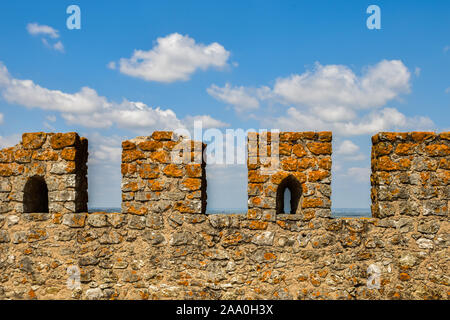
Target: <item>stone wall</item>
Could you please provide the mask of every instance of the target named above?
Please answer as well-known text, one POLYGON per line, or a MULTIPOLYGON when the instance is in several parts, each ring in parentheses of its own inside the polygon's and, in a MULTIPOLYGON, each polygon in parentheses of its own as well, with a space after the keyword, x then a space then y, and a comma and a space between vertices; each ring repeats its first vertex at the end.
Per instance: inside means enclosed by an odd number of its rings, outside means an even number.
POLYGON ((327 217, 331 216, 331 170, 332 136, 331 132, 282 132, 275 135, 270 132, 263 134, 249 133, 248 140, 248 219, 264 221, 275 221, 281 218, 287 218, 291 220, 300 219, 303 215, 311 218, 316 216, 327 217), (283 211, 284 192, 286 188, 290 190, 291 195, 296 197, 292 203, 290 212, 283 211))
POLYGON ((87 139, 79 137, 77 133, 24 133, 20 144, 0 151, 0 214, 15 213, 22 213, 41 212, 60 214, 87 211, 87 170, 88 144, 87 139), (44 199, 48 195, 48 199, 44 199))
POLYGON ((171 132, 165 131, 158 131, 147 137, 140 137, 122 142, 123 151, 122 156, 122 212, 140 216, 148 215, 153 216, 157 221, 163 215, 174 215, 188 213, 192 215, 205 213, 206 207, 206 186, 205 163, 202 156, 206 146, 200 142, 194 142, 175 135, 171 132))
MULTIPOLYGON (((0 214, 0 299, 450 299, 449 258, 450 230, 448 209, 430 214, 409 215, 395 212, 372 218, 331 218, 326 212, 330 207, 314 208, 313 214, 306 214, 310 209, 300 205, 294 214, 276 214, 267 219, 256 219, 251 215, 208 215, 203 212, 204 204, 186 205, 188 200, 201 200, 205 164, 191 171, 187 164, 168 168, 172 163, 164 157, 178 142, 167 133, 156 132, 152 136, 124 142, 122 173, 124 177, 123 191, 124 209, 122 213, 65 213, 62 220, 58 214, 0 214), (67 285, 68 273, 74 266, 80 270, 80 288, 70 289, 67 285), (194 190, 184 187, 187 178, 200 180, 201 187, 194 190), (166 187, 158 191, 150 188, 157 181, 166 187), (129 190, 126 185, 134 182, 139 182, 129 190), (173 200, 172 192, 182 194, 173 200), (380 273, 378 278, 371 274, 375 270, 380 273), (157 206, 167 200, 162 210, 157 206), (174 178, 171 171, 178 172, 174 178), (162 197, 156 201, 153 196, 162 197)), ((312 172, 323 170, 329 173, 329 165, 317 163, 329 157, 327 143, 332 140, 329 133, 303 133, 292 135, 300 138, 283 141, 288 134, 281 133, 279 146, 282 163, 297 162, 297 171, 282 169, 283 175, 305 174, 304 184, 313 183, 314 198, 329 199, 328 193, 321 190, 329 185, 328 176, 316 181, 309 181, 312 172), (307 143, 324 143, 326 153, 316 154, 307 143), (305 156, 298 156, 292 151, 296 145, 304 146, 305 156), (311 166, 299 171, 301 159, 311 159, 311 166)), ((421 158, 421 163, 449 161, 448 148, 430 147, 431 139, 419 142, 412 156, 421 158), (421 153, 422 148, 433 153, 421 153)), ((430 172, 430 179, 422 180, 426 186, 434 186, 431 176, 440 172, 448 177, 449 169, 442 167, 430 172)), ((448 145, 448 133, 434 136, 435 145, 448 145)), ((373 181, 383 167, 377 167, 372 177, 375 191, 379 193, 383 184, 373 181)), ((401 135, 383 133, 374 137, 374 154, 379 145, 377 138, 401 135)), ((277 171, 260 183, 263 192, 277 171)), ((446 196, 440 193, 435 200, 443 201, 446 196)), ((401 161, 389 152, 391 161, 401 161)), ((389 143, 398 147, 397 137, 389 143)), ((374 163, 378 165, 380 156, 374 156, 374 163)), ((400 171, 388 171, 395 177, 400 171)), ((417 204, 422 211, 422 200, 417 204)), ((253 169, 249 166, 249 178, 253 169)), ((303 201, 306 193, 302 188, 303 201)), ((448 178, 445 185, 448 191, 448 178)))
POLYGON ((421 217, 433 215, 444 216, 448 215, 450 199, 450 133, 435 134, 431 132, 392 133, 384 132, 373 136, 372 163, 372 173, 371 178, 372 190, 371 194, 372 200, 372 213, 374 217, 383 218, 389 216, 416 216, 421 217))

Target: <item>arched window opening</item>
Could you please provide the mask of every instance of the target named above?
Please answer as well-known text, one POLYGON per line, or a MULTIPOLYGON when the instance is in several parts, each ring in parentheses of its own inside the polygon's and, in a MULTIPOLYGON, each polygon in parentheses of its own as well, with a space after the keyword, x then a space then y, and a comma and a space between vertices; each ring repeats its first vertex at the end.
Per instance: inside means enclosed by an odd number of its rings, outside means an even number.
POLYGON ((47 185, 43 177, 37 176, 29 178, 24 187, 23 210, 24 213, 49 213, 48 198, 48 190, 47 185))
POLYGON ((300 200, 302 188, 300 183, 294 176, 290 175, 283 180, 279 185, 277 190, 276 205, 276 210, 277 214, 286 214, 284 213, 296 214, 297 210, 300 200), (284 205, 287 201, 290 205, 284 205))

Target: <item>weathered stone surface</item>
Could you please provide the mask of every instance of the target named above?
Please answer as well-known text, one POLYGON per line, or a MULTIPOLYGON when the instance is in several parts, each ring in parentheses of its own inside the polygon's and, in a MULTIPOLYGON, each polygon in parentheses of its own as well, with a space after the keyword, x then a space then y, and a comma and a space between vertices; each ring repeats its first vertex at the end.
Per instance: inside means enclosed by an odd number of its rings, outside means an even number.
POLYGON ((24 148, 29 149, 37 149, 41 147, 45 142, 47 135, 47 134, 43 132, 38 132, 40 133, 24 133, 22 136, 22 144, 24 148))
POLYGON ((93 227, 98 227, 98 228, 102 227, 106 227, 108 225, 107 221, 107 217, 105 213, 97 213, 95 214, 89 214, 87 217, 87 224, 93 227))
POLYGON ((63 224, 72 228, 81 228, 85 226, 85 222, 87 214, 86 214, 80 213, 82 214, 64 214, 62 222, 63 224))
POLYGON ((268 231, 258 234, 257 234, 253 237, 252 242, 253 243, 257 245, 268 246, 274 245, 273 244, 275 233, 273 232, 268 231))
POLYGON ((191 242, 193 238, 193 234, 189 232, 177 232, 173 234, 170 240, 170 245, 174 246, 185 245, 191 242))
POLYGON ((53 149, 62 149, 62 148, 74 146, 76 142, 80 139, 77 133, 73 132, 68 132, 70 133, 57 133, 51 136, 50 140, 50 144, 53 149))
MULTIPOLYGON (((21 143, 11 148, 0 150, 0 176, 8 177, 0 179, 0 192, 8 193, 6 198, 15 202, 9 208, 19 213, 40 210, 52 213, 72 213, 87 210, 87 168, 86 164, 87 158, 87 140, 79 137, 76 133, 27 133, 23 134, 21 143), (48 208, 30 209, 39 197, 48 197, 48 208), (42 195, 39 195, 39 189, 42 189, 42 195)), ((0 194, 0 200, 3 204, 4 200, 0 194)))
POLYGON ((155 245, 161 244, 165 243, 165 239, 163 235, 161 233, 153 231, 147 230, 145 232, 144 230, 143 236, 144 240, 149 242, 150 244, 155 245))
POLYGON ((6 243, 10 241, 9 233, 5 230, 0 230, 0 243, 6 243))
POLYGON ((372 203, 373 215, 380 218, 399 215, 416 216, 447 216, 449 211, 448 200, 445 192, 439 192, 436 187, 440 185, 445 186, 450 176, 449 170, 444 168, 442 172, 438 169, 440 163, 445 163, 448 157, 450 148, 448 141, 440 135, 428 132, 414 132, 410 133, 380 133, 374 136, 372 140, 374 144, 372 152, 372 173, 371 177, 372 191, 372 203))
MULTIPOLYGON (((449 276, 447 270, 450 233, 448 217, 449 193, 447 158, 435 147, 425 150, 428 145, 449 145, 448 135, 424 133, 380 133, 374 137, 372 184, 373 218, 331 218, 331 156, 317 151, 332 141, 330 132, 280 133, 280 166, 268 172, 262 161, 248 168, 253 180, 248 183, 249 208, 247 214, 231 215, 222 214, 206 215, 206 183, 204 163, 161 163, 159 155, 151 157, 154 152, 175 150, 178 141, 170 141, 168 133, 158 133, 153 137, 140 137, 123 143, 123 151, 140 151, 144 156, 122 164, 123 184, 123 209, 121 213, 77 213, 79 183, 84 184, 83 175, 63 173, 55 174, 49 172, 56 161, 53 156, 45 157, 45 149, 58 154, 59 163, 75 162, 85 166, 79 157, 86 154, 79 145, 83 140, 59 149, 52 149, 48 135, 37 149, 26 149, 39 156, 28 158, 16 152, 20 146, 0 151, 0 161, 4 176, 0 176, 0 299, 282 299, 448 299, 449 276), (27 178, 38 173, 45 178, 48 190, 50 212, 23 213, 24 190, 27 178), (277 194, 286 186, 299 193, 299 205, 294 214, 277 212, 277 194), (380 271, 380 289, 368 289, 367 284, 375 265, 380 271), (68 269, 79 275, 79 289, 67 289, 68 269), (380 157, 387 157, 385 164, 392 162, 395 170, 379 170, 380 157), (179 174, 166 175, 163 171, 172 164, 179 174), (157 176, 147 176, 153 172, 160 172, 157 176), (152 170, 142 170, 145 164, 152 170)), ((249 136, 249 141, 259 142, 258 134, 249 136)), ((269 140, 277 141, 275 134, 269 140)))
POLYGON ((86 298, 89 300, 98 300, 102 298, 103 296, 103 292, 100 288, 97 288, 93 289, 88 289, 86 292, 86 298))

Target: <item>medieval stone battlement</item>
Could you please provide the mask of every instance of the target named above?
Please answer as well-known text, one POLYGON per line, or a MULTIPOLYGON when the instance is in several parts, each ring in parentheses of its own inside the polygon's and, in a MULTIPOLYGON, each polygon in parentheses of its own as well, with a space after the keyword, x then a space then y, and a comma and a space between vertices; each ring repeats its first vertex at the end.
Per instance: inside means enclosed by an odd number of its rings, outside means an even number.
POLYGON ((206 214, 206 166, 203 155, 206 145, 175 136, 170 132, 157 131, 148 137, 142 137, 122 142, 122 213, 87 213, 87 140, 74 133, 25 133, 20 144, 0 151, 0 299, 336 299, 450 299, 449 253, 450 235, 449 215, 450 193, 450 133, 379 133, 372 138, 372 218, 331 218, 332 132, 282 132, 276 137, 268 135, 264 140, 256 133, 248 134, 248 212, 242 215, 206 214), (284 193, 290 191, 290 211, 284 208, 284 193), (261 155, 261 141, 268 142, 267 157, 261 155))

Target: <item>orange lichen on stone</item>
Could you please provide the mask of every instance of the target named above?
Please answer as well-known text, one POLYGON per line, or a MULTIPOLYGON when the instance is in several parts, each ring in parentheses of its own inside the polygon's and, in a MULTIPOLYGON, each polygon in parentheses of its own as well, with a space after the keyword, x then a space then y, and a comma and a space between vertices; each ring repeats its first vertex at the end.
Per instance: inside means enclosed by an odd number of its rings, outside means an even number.
POLYGON ((326 170, 331 170, 332 164, 332 162, 331 157, 327 157, 320 159, 318 163, 319 167, 320 168, 326 170))
POLYGON ((150 188, 150 190, 153 191, 160 191, 164 190, 164 186, 160 181, 156 180, 150 180, 148 181, 150 188))
POLYGON ((71 132, 67 133, 57 133, 51 136, 50 141, 51 147, 54 149, 61 149, 67 147, 74 146, 77 141, 78 140, 79 140, 78 134, 74 132, 71 132))
POLYGON ((131 206, 127 208, 127 213, 128 213, 136 215, 143 215, 147 214, 148 211, 146 207, 136 208, 135 206, 131 206))
POLYGON ((169 164, 163 169, 164 174, 170 177, 182 177, 183 175, 183 171, 181 167, 175 164, 169 164))
POLYGON ((318 155, 331 155, 332 149, 332 147, 331 143, 323 142, 310 142, 312 143, 307 143, 307 146, 308 148, 313 154, 318 155))
POLYGON ((387 156, 382 156, 376 160, 376 166, 377 170, 386 171, 392 171, 399 170, 399 164, 393 161, 387 156))
POLYGON ((307 170, 307 169, 315 167, 317 160, 314 158, 303 158, 298 160, 298 170, 301 171, 307 170))
POLYGON ((425 147, 425 151, 428 155, 432 157, 437 156, 449 156, 450 154, 450 147, 444 144, 433 144, 425 147))
POLYGON ((312 131, 306 131, 308 132, 303 132, 301 133, 303 138, 306 139, 312 140, 317 139, 317 133, 312 131))
POLYGON ((248 193, 251 194, 261 194, 263 190, 263 185, 260 184, 250 183, 248 185, 248 193))
POLYGON ((309 221, 315 218, 316 214, 315 216, 315 211, 313 210, 306 210, 304 211, 303 211, 302 215, 302 219, 305 221, 309 221))
POLYGON ((124 184, 123 188, 125 189, 129 189, 131 191, 135 191, 139 190, 139 187, 137 182, 131 182, 124 184))
POLYGON ((166 151, 162 150, 161 151, 157 151, 150 154, 150 158, 154 161, 161 163, 168 163, 170 159, 170 157, 168 153, 166 151))
POLYGON ((318 138, 320 141, 327 142, 331 142, 332 140, 332 132, 330 131, 324 131, 322 132, 318 132, 318 138))
POLYGON ((447 185, 450 180, 450 171, 446 170, 445 171, 439 172, 437 173, 438 177, 439 180, 442 181, 442 182, 443 185, 447 185))
POLYGON ((136 150, 124 150, 122 154, 122 162, 131 162, 135 161, 139 159, 143 159, 145 158, 145 154, 143 152, 136 150))
POLYGON ((176 210, 180 212, 181 213, 197 213, 195 209, 189 206, 184 202, 176 202, 174 206, 174 210, 176 210))
POLYGON ((155 151, 161 148, 162 148, 162 142, 158 141, 143 141, 138 144, 139 149, 143 151, 155 151))
POLYGON ((307 153, 305 149, 302 145, 298 144, 297 144, 292 147, 292 153, 299 158, 303 157, 308 154, 307 153))
POLYGON ((259 219, 261 215, 261 211, 260 213, 259 209, 248 209, 247 214, 247 218, 250 219, 259 219))
POLYGON ((122 142, 122 149, 125 150, 132 150, 136 149, 136 144, 130 141, 127 140, 122 142))
POLYGON ((399 275, 399 279, 402 281, 407 281, 411 279, 410 275, 407 273, 400 273, 399 275))
POLYGON ((228 245, 236 245, 242 241, 243 239, 243 237, 241 233, 239 232, 235 232, 231 234, 225 237, 224 236, 223 242, 228 245))
POLYGON ((155 140, 159 141, 170 140, 172 139, 173 133, 172 131, 154 131, 151 137, 155 140))
POLYGON ((302 203, 302 208, 313 208, 322 207, 324 204, 322 199, 318 198, 305 198, 302 203))
MULTIPOLYGON (((33 152, 32 157, 32 159, 40 161, 57 161, 58 159, 58 153, 52 150, 48 149, 44 149, 37 151, 37 150, 33 152)), ((75 160, 73 159, 64 159, 67 160, 75 160)))
POLYGON ((121 166, 121 171, 122 175, 132 175, 137 172, 137 165, 133 163, 122 163, 121 166))
POLYGON ((393 146, 392 145, 385 142, 378 142, 374 147, 374 152, 377 157, 379 156, 386 155, 390 154, 392 152, 393 148, 393 146))
POLYGON ((45 142, 47 135, 47 134, 43 132, 40 132, 36 133, 24 133, 22 136, 22 144, 24 148, 29 149, 37 149, 41 147, 45 142))
POLYGON ((248 182, 253 183, 262 183, 268 180, 269 177, 267 175, 263 175, 259 174, 256 170, 249 170, 248 175, 248 182))
POLYGON ((201 179, 193 178, 186 178, 181 184, 187 188, 192 191, 199 190, 201 186, 201 179))
POLYGON ((439 134, 439 137, 442 139, 446 140, 450 140, 450 132, 443 132, 439 134))
POLYGON ((265 254, 264 252, 264 259, 269 261, 271 260, 275 260, 277 258, 276 255, 270 252, 266 252, 265 254))
POLYGON ((267 229, 268 223, 268 222, 261 221, 257 220, 253 220, 248 224, 248 228, 252 230, 263 230, 267 229))
POLYGON ((14 148, 8 148, 0 150, 0 163, 10 163, 14 161, 14 148))
POLYGON ((391 178, 392 180, 391 174, 388 172, 380 171, 382 172, 378 172, 376 176, 379 178, 377 179, 379 179, 377 183, 381 184, 385 184, 389 185, 391 182, 391 178))
POLYGON ((11 176, 13 174, 14 166, 13 166, 9 164, 0 164, 0 176, 11 176))
POLYGON ((68 161, 66 165, 66 172, 69 173, 75 173, 76 171, 76 162, 74 161, 68 161))
POLYGON ((186 166, 186 173, 188 177, 195 178, 201 177, 202 173, 202 168, 200 164, 189 164, 187 165, 186 166))
POLYGON ((30 162, 31 158, 31 150, 23 149, 19 149, 15 152, 14 156, 14 160, 19 163, 25 163, 30 162))
POLYGON ((399 169, 402 170, 408 170, 410 168, 411 164, 411 160, 409 159, 400 159, 399 162, 399 169))
POLYGON ((54 224, 61 224, 62 220, 62 214, 60 213, 55 213, 54 215, 53 213, 52 222, 54 224))
POLYGON ((322 180, 326 178, 330 175, 330 172, 326 170, 318 170, 316 171, 311 171, 308 175, 308 181, 310 182, 314 182, 322 180))
POLYGON ((435 133, 433 132, 413 132, 411 133, 411 137, 414 141, 418 142, 422 142, 431 138, 435 137, 435 133))
POLYGON ((64 160, 73 161, 76 159, 76 148, 72 147, 68 147, 68 148, 63 149, 61 153, 61 156, 64 160))
POLYGON ((297 159, 292 158, 288 158, 281 161, 281 163, 282 169, 288 171, 293 171, 297 170, 297 167, 298 163, 297 159))
POLYGON ((290 144, 284 143, 279 143, 279 154, 281 155, 285 155, 287 156, 291 155, 292 150, 292 146, 290 144))
MULTIPOLYGON (((271 176, 271 182, 277 185, 281 183, 283 179, 284 179, 291 174, 290 173, 282 171, 279 171, 271 176)), ((263 180, 262 182, 264 182, 263 180)))
POLYGON ((260 197, 252 197, 251 200, 252 204, 256 206, 260 206, 262 201, 260 197))
POLYGON ((280 135, 280 141, 286 142, 287 141, 295 141, 301 139, 303 135, 301 132, 281 132, 280 135))
POLYGON ((413 153, 414 152, 414 148, 417 147, 417 144, 407 143, 402 143, 398 144, 395 150, 395 153, 401 155, 409 155, 413 153))
POLYGON ((140 177, 144 179, 154 179, 158 177, 159 175, 159 169, 157 165, 151 164, 141 164, 138 171, 140 177))

